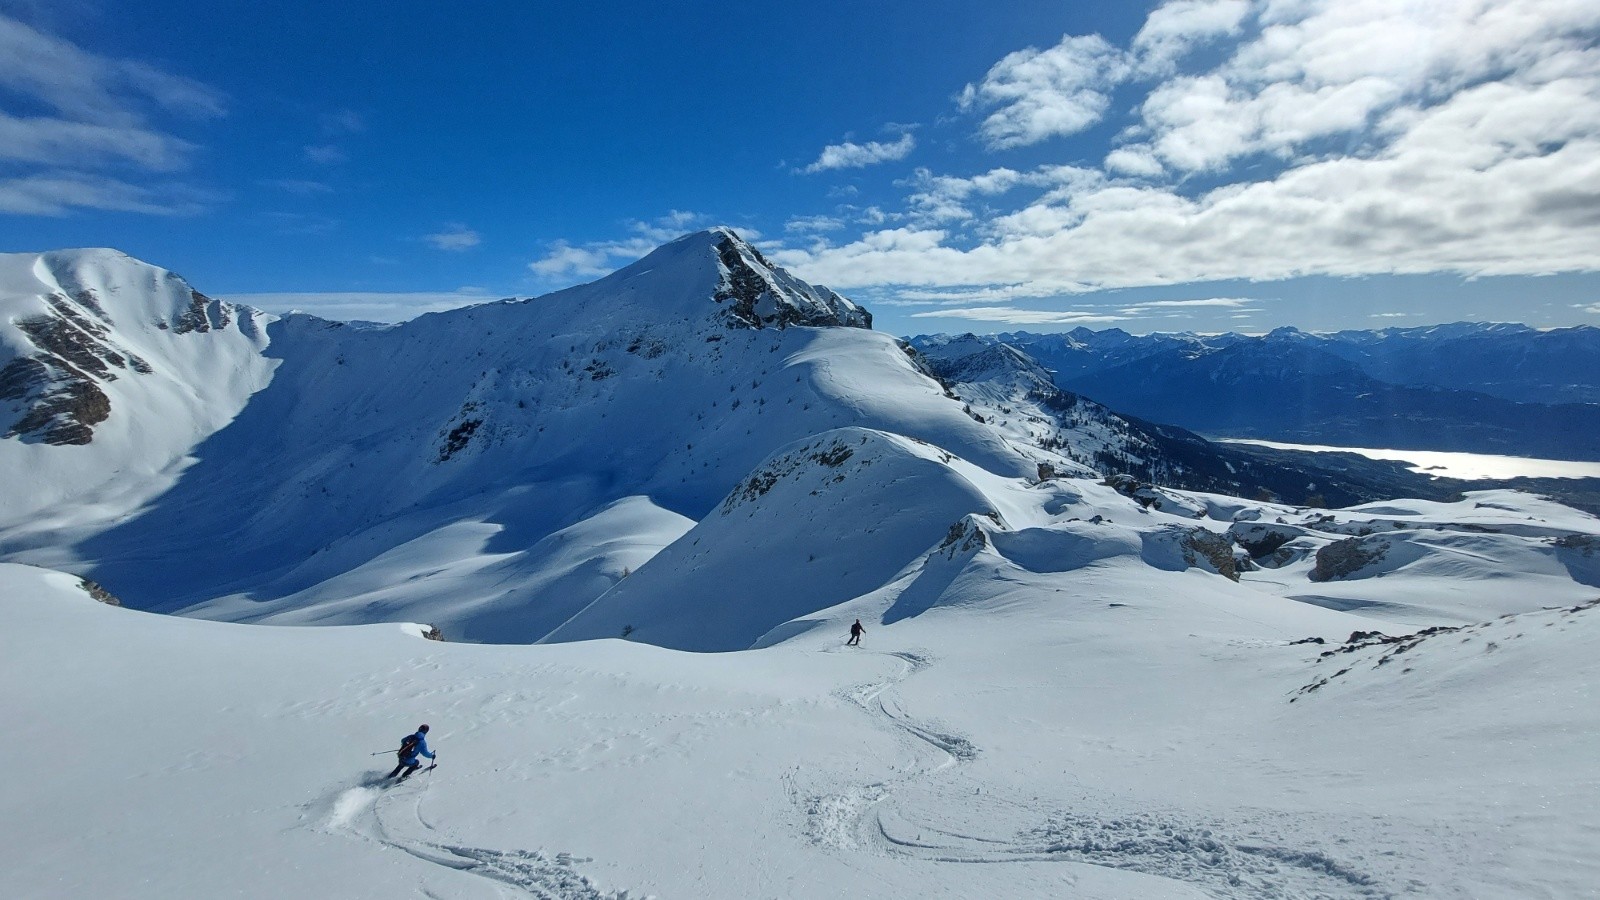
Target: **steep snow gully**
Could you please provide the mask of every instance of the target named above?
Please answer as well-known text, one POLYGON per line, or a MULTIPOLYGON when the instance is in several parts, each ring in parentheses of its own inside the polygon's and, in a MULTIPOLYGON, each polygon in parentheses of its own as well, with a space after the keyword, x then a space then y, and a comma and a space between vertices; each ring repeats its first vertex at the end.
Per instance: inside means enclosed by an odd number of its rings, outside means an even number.
MULTIPOLYGON (((1137 872, 1189 883, 1216 897, 1246 899, 1295 897, 1388 897, 1419 885, 1396 885, 1318 849, 1282 846, 1275 836, 1297 831, 1297 823, 1266 813, 1241 823, 1194 822, 1179 814, 1140 811, 1122 815, 1061 810, 1044 816, 1042 823, 1007 835, 983 835, 954 818, 967 809, 970 821, 1031 819, 1040 819, 1041 798, 1008 797, 961 783, 960 768, 978 759, 982 749, 970 739, 909 715, 901 705, 895 688, 937 662, 923 651, 866 651, 898 659, 900 669, 886 680, 853 686, 839 693, 899 737, 911 755, 892 777, 833 792, 807 792, 797 771, 785 777, 790 798, 804 813, 810 842, 837 852, 873 854, 942 863, 981 864, 1058 862, 1087 864, 1137 872)), ((1104 808, 1103 798, 1082 804, 1085 809, 1104 808)))
POLYGON ((335 788, 305 808, 305 816, 314 830, 345 836, 406 854, 428 863, 514 889, 519 895, 548 900, 630 900, 630 891, 603 892, 575 869, 578 863, 589 862, 562 852, 551 856, 534 849, 499 850, 444 843, 407 835, 436 832, 421 810, 431 783, 431 775, 417 775, 408 783, 389 785, 382 772, 372 771, 355 787, 335 788))

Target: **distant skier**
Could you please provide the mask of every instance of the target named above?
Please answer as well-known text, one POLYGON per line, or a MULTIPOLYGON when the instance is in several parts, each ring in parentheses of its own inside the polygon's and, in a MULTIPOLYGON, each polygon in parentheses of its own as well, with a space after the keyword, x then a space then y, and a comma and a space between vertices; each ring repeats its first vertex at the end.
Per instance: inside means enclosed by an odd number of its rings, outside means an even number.
POLYGON ((398 751, 399 763, 387 777, 392 778, 399 774, 399 781, 403 781, 420 767, 419 755, 435 760, 435 753, 428 748, 425 737, 430 727, 423 723, 415 733, 406 736, 402 741, 398 751))
POLYGON ((850 628, 851 637, 847 642, 847 646, 859 646, 861 637, 864 632, 864 628, 857 618, 850 628))

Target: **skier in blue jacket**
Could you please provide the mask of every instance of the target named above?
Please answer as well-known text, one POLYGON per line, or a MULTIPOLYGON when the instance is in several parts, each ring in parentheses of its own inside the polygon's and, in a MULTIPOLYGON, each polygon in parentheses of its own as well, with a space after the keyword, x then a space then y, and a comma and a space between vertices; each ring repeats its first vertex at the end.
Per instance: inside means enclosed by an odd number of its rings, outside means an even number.
POLYGON ((402 782, 420 767, 419 756, 435 759, 435 753, 430 750, 426 742, 426 735, 430 727, 423 723, 416 732, 403 740, 399 754, 399 765, 386 777, 393 778, 398 775, 402 782))

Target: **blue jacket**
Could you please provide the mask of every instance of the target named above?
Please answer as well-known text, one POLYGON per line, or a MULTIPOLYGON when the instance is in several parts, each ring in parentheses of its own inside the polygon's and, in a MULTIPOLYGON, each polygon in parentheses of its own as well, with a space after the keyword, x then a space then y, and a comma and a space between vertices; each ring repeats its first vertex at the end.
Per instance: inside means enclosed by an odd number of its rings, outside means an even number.
POLYGON ((401 761, 408 764, 415 761, 419 754, 433 760, 436 756, 427 746, 425 733, 419 731, 413 735, 417 739, 413 748, 413 752, 401 761))

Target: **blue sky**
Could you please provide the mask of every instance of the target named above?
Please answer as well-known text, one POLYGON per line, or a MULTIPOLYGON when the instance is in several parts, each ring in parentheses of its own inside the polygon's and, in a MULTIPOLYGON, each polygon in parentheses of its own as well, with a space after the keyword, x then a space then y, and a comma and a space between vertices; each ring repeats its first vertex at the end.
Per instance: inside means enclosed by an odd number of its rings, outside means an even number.
POLYGON ((794 272, 865 302, 893 333, 1122 327, 1131 331, 1373 328, 1478 318, 1550 326, 1600 323, 1600 8, 1590 0, 1186 0, 1146 4, 1045 2, 440 4, 423 2, 230 4, 0 0, 0 252, 109 245, 186 275, 200 290, 280 311, 294 306, 337 318, 397 319, 486 298, 533 295, 599 276, 682 231, 729 223, 794 272))

